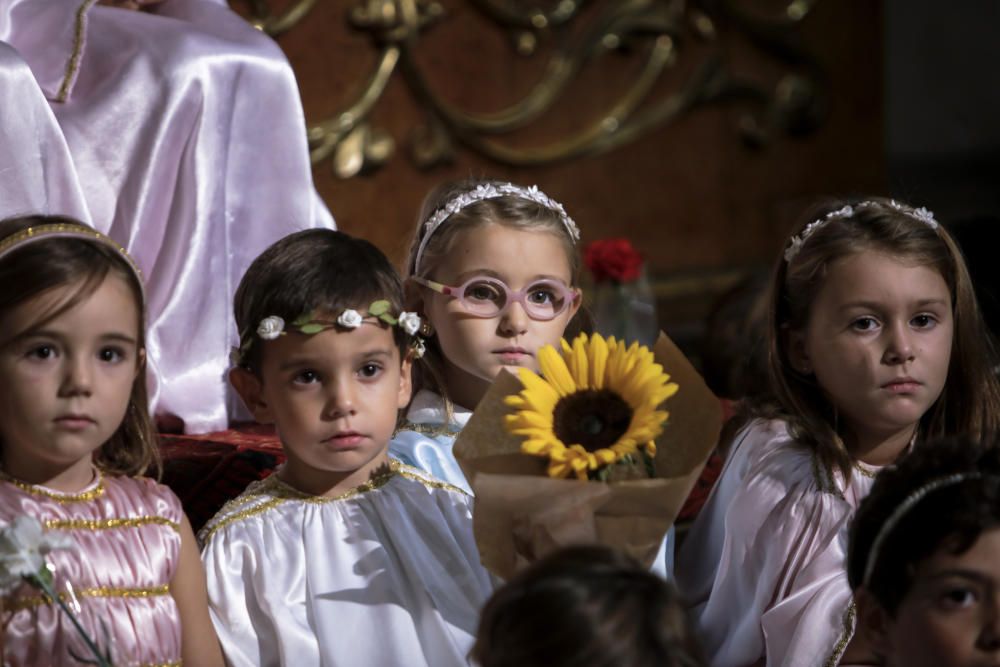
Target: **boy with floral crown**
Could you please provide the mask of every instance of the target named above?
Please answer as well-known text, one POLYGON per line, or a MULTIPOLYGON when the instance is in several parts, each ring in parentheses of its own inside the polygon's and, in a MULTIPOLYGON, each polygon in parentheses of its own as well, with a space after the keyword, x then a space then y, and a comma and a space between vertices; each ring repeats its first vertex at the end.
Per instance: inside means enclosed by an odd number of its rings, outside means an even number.
POLYGON ((403 311, 401 282, 385 256, 372 245, 339 232, 313 229, 286 237, 266 250, 249 268, 236 293, 234 308, 241 339, 229 380, 259 422, 274 424, 288 459, 283 467, 227 504, 201 531, 211 610, 227 659, 231 665, 466 665, 480 609, 491 590, 491 580, 481 565, 472 533, 471 500, 463 491, 388 457, 388 442, 411 393, 411 360, 420 351, 419 318, 403 311))

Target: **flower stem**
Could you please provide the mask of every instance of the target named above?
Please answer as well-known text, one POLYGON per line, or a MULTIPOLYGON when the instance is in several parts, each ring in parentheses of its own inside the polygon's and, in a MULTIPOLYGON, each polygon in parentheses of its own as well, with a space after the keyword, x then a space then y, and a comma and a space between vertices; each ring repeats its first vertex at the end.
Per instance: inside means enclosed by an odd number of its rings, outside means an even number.
POLYGON ((101 667, 112 667, 109 657, 102 655, 99 648, 96 644, 90 637, 79 621, 63 599, 56 593, 51 583, 38 576, 33 576, 29 578, 31 583, 39 588, 64 611, 96 660, 95 664, 101 667))

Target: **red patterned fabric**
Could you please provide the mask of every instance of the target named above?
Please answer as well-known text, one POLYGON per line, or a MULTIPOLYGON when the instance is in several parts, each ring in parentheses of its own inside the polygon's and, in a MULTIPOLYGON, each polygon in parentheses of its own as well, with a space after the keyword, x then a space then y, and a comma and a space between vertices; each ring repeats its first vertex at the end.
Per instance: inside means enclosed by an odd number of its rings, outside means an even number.
POLYGON ((161 435, 161 453, 164 463, 163 483, 169 486, 179 497, 195 532, 216 513, 226 501, 237 496, 252 482, 268 476, 285 458, 273 427, 254 424, 243 424, 225 431, 201 435, 161 435))

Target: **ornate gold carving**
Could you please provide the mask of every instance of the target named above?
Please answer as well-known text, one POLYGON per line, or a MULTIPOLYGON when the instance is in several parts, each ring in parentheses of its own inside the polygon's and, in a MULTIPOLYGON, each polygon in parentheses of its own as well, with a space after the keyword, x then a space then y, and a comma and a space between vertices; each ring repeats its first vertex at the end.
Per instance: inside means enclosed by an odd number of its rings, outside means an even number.
MULTIPOLYGON (((765 145, 776 132, 803 133, 817 126, 824 112, 819 67, 791 38, 799 23, 807 16, 817 0, 791 0, 773 15, 750 10, 737 0, 714 2, 707 0, 618 0, 596 4, 586 0, 467 0, 500 29, 509 32, 516 53, 534 56, 541 41, 560 43, 550 51, 543 75, 522 98, 509 107, 486 113, 470 112, 455 105, 433 88, 414 55, 420 44, 420 35, 446 16, 444 5, 433 0, 357 0, 346 17, 353 29, 369 33, 380 55, 360 95, 343 109, 308 129, 313 164, 331 160, 336 174, 346 179, 387 162, 395 148, 393 138, 369 122, 369 116, 397 69, 427 113, 427 123, 415 129, 410 156, 419 167, 427 168, 450 158, 455 142, 503 164, 521 166, 544 164, 609 151, 709 104, 740 104, 748 110, 737 121, 743 139, 752 146, 765 145), (531 124, 565 100, 568 88, 587 64, 610 53, 623 53, 642 62, 631 83, 586 126, 543 144, 526 147, 503 138, 531 124), (734 73, 726 57, 733 36, 747 39, 755 48, 773 56, 787 71, 773 85, 734 73), (690 59, 701 58, 690 74, 663 91, 665 78, 681 79, 675 67, 687 46, 695 44, 690 59)), ((306 19, 316 0, 296 0, 275 16, 269 10, 269 0, 245 0, 255 24, 276 37, 306 19)))

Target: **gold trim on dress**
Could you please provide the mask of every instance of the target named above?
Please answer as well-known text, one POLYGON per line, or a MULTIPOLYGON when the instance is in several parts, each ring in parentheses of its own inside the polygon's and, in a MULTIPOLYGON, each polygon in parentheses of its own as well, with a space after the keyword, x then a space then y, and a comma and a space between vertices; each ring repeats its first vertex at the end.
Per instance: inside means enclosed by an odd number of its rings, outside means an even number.
MULTIPOLYGON (((287 502, 287 498, 275 498, 273 499, 253 506, 247 509, 234 512, 220 519, 215 523, 207 526, 200 531, 199 540, 203 545, 207 544, 213 535, 220 530, 237 521, 252 517, 266 512, 271 509, 287 502)), ((219 512, 221 513, 225 508, 219 512)))
POLYGON ((124 528, 135 528, 147 525, 159 525, 168 527, 179 533, 180 529, 180 524, 165 517, 157 516, 139 516, 141 517, 102 519, 52 519, 44 521, 45 527, 49 529, 66 530, 102 530, 124 528))
POLYGON ((9 483, 28 494, 47 498, 63 504, 91 501, 104 495, 105 491, 104 479, 99 469, 94 468, 97 479, 95 487, 77 494, 61 493, 49 490, 42 487, 24 482, 13 477, 0 470, 0 481, 4 481, 9 483))
POLYGON ((446 424, 431 424, 415 423, 407 421, 402 424, 396 431, 393 437, 404 431, 412 431, 429 438, 435 438, 443 436, 455 437, 458 432, 452 425, 446 424))
POLYGON ((72 53, 67 63, 65 75, 57 95, 56 102, 63 103, 68 98, 69 88, 79 69, 85 36, 86 26, 86 13, 97 0, 85 0, 77 9, 75 17, 74 40, 72 53))
POLYGON ((854 602, 852 601, 844 615, 843 620, 843 627, 841 635, 834 647, 833 651, 824 664, 824 667, 837 667, 849 642, 852 638, 855 630, 856 612, 856 607, 854 602))
MULTIPOLYGON (((74 593, 77 598, 144 598, 170 595, 169 585, 161 585, 159 586, 142 588, 100 587, 75 589, 74 593)), ((6 603, 6 608, 16 611, 52 604, 52 599, 48 596, 43 594, 34 596, 16 597, 6 603)), ((64 591, 59 593, 59 598, 66 603, 72 600, 72 594, 64 591)))
POLYGON ((214 524, 211 520, 199 533, 199 541, 205 545, 215 533, 235 522, 262 514, 287 502, 297 501, 312 504, 326 504, 350 499, 380 488, 397 476, 418 482, 428 488, 445 490, 467 496, 467 491, 446 482, 427 477, 422 471, 390 458, 387 469, 373 476, 367 481, 336 496, 318 496, 305 493, 294 488, 278 478, 277 472, 254 484, 238 497, 227 502, 216 516, 220 518, 214 524), (252 505, 253 500, 270 496, 270 500, 252 505), (251 505, 243 509, 232 511, 237 507, 251 505))
POLYGON ((812 470, 815 482, 820 491, 831 494, 843 500, 844 496, 842 491, 837 485, 832 471, 820 459, 816 451, 811 451, 812 470))

